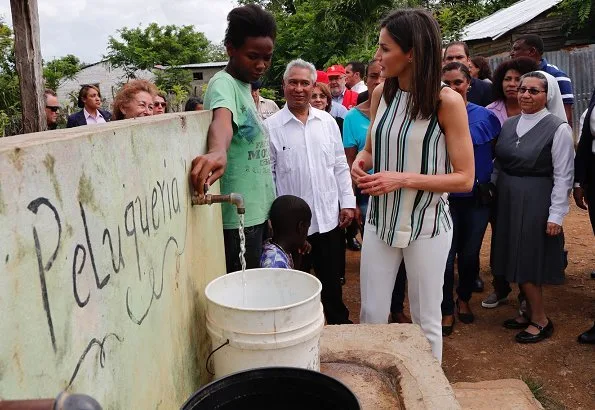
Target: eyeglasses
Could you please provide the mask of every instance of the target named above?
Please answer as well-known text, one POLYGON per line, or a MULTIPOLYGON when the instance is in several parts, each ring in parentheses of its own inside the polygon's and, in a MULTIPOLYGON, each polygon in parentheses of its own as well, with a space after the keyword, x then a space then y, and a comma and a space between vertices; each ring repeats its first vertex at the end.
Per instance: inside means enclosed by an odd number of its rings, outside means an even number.
POLYGON ((517 89, 518 93, 522 95, 523 94, 528 91, 530 95, 537 95, 540 93, 544 93, 547 91, 543 90, 539 90, 534 88, 518 87, 517 89))
POLYGON ((56 112, 61 108, 58 106, 47 106, 46 104, 46 108, 50 110, 55 113, 56 112))
POLYGON ((165 102, 154 102, 154 107, 164 107, 164 109, 167 105, 167 103, 165 102))

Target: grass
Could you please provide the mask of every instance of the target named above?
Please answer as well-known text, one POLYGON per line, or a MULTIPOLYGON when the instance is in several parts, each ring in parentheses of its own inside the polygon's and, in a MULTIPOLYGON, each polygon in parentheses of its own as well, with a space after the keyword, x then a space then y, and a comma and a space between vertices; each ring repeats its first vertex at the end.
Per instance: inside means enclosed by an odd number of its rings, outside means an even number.
POLYGON ((564 405, 554 399, 550 397, 544 384, 544 383, 535 378, 522 376, 521 379, 528 387, 537 400, 541 403, 545 410, 565 410, 564 405))

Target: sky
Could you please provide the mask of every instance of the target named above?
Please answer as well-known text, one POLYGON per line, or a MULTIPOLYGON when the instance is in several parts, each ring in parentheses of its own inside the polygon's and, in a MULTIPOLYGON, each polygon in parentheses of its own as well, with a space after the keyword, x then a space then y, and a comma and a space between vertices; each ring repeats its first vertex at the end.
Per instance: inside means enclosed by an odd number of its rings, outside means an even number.
MULTIPOLYGON (((226 26, 226 17, 229 11, 237 5, 235 0, 98 0, 94 1, 82 0, 38 0, 38 9, 40 24, 40 40, 43 59, 47 61, 70 54, 77 56, 82 61, 90 64, 100 61, 105 53, 109 36, 116 35, 116 30, 125 27, 135 27, 140 24, 145 27, 152 22, 160 24, 193 25, 197 31, 203 32, 210 41, 217 43, 222 41, 226 26)), ((10 0, 0 0, 0 15, 12 27, 12 18, 10 8, 10 0)))

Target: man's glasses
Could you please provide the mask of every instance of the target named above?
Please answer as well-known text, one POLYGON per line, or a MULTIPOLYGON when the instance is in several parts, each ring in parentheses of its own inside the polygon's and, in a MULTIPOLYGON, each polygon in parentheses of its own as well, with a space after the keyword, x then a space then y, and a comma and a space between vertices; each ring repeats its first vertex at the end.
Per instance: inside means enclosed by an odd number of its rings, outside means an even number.
POLYGON ((46 108, 50 110, 55 113, 56 112, 61 108, 58 106, 47 106, 46 104, 46 108))
POLYGON ((166 108, 167 104, 166 102, 154 102, 154 107, 161 107, 166 108))
POLYGON ((544 93, 547 91, 543 90, 539 90, 534 88, 518 87, 517 89, 518 93, 522 95, 523 94, 526 92, 529 92, 529 94, 534 96, 539 94, 540 93, 544 93))

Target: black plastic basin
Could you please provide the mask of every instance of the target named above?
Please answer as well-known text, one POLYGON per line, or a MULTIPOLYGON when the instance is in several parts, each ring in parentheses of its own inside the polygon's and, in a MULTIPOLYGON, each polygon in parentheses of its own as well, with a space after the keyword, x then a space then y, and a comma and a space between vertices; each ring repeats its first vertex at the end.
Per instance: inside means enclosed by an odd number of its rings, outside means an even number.
POLYGON ((193 394, 190 398, 180 409, 185 410, 221 410, 244 409, 267 410, 271 409, 337 410, 359 410, 360 406, 356 397, 344 384, 333 378, 318 372, 298 368, 272 367, 254 369, 236 373, 212 382, 193 394))

